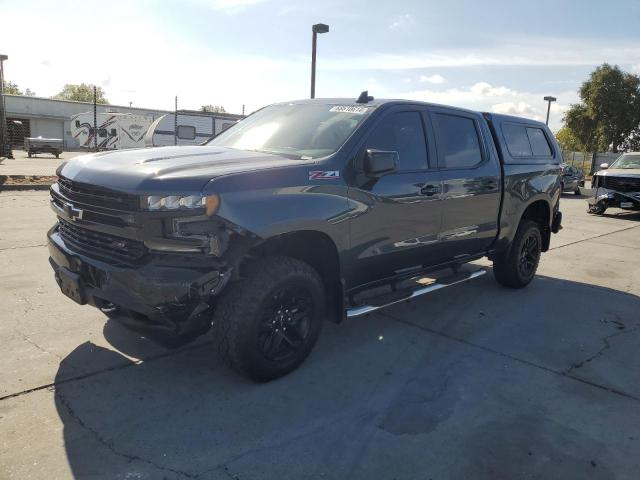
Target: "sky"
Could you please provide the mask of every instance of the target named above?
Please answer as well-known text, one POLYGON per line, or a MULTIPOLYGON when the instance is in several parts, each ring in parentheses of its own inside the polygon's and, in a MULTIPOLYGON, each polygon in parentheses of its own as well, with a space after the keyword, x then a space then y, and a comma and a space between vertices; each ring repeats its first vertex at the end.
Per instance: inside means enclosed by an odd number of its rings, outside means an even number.
POLYGON ((546 106, 543 97, 550 94, 558 98, 551 111, 551 127, 557 129, 568 106, 579 101, 577 89, 595 67, 605 61, 640 75, 640 0, 483 0, 395 0, 391 2, 356 0, 185 0, 139 1, 0 0, 0 52, 10 56, 5 65, 5 78, 44 97, 56 95, 66 83, 91 83, 102 86, 110 103, 172 110, 175 94, 179 99, 179 108, 196 109, 205 104, 223 105, 228 112, 240 113, 244 103, 247 113, 270 103, 309 97, 311 24, 322 22, 330 25, 330 32, 319 36, 316 97, 357 97, 363 89, 378 98, 407 98, 545 120, 546 106))

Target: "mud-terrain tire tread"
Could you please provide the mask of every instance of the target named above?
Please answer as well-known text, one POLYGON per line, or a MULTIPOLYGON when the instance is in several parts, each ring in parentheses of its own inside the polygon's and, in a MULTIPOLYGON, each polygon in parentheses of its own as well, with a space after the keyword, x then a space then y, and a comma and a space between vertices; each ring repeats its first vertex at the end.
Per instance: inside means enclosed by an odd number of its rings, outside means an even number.
POLYGON ((538 260, 535 267, 534 273, 529 279, 523 279, 520 274, 518 269, 519 255, 522 248, 523 239, 527 238, 532 230, 536 230, 538 237, 538 245, 542 246, 542 240, 539 223, 529 220, 525 220, 520 223, 508 254, 497 257, 493 263, 493 271, 496 281, 505 287, 517 289, 526 287, 535 276, 540 256, 538 254, 538 260))
POLYGON ((323 283, 317 272, 309 265, 299 260, 284 256, 271 256, 256 261, 249 266, 246 273, 241 280, 228 285, 215 308, 212 331, 218 352, 224 363, 240 374, 260 382, 268 381, 286 374, 298 367, 306 358, 315 344, 321 330, 324 307, 323 301, 325 297, 323 283), (318 321, 310 343, 303 354, 290 366, 283 370, 273 371, 249 363, 247 356, 243 355, 241 343, 246 339, 247 331, 268 291, 277 283, 292 277, 305 278, 317 289, 316 295, 318 321))

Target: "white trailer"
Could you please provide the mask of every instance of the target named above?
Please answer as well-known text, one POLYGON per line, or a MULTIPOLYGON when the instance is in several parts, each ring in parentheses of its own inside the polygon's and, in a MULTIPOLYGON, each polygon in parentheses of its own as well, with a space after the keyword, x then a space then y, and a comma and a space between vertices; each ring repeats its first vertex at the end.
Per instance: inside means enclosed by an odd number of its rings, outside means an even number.
POLYGON ((94 116, 92 111, 71 116, 71 132, 73 137, 77 139, 81 147, 94 148, 94 136, 97 135, 97 142, 99 150, 134 148, 140 148, 145 147, 144 136, 154 120, 148 116, 125 113, 97 113, 97 132, 94 126, 94 116))
POLYGON ((155 146, 182 145, 195 145, 200 144, 233 125, 242 117, 237 115, 225 114, 219 114, 188 112, 178 112, 176 121, 175 114, 167 114, 158 118, 153 122, 145 135, 144 142, 147 147, 155 146))

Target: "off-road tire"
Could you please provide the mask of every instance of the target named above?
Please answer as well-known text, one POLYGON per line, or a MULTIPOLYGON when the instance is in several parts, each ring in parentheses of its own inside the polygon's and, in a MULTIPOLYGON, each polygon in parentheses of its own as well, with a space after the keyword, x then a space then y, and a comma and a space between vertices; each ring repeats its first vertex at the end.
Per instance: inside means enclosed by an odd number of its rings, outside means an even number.
POLYGON ((256 381, 263 382, 283 376, 297 368, 307 357, 318 339, 322 326, 326 302, 324 285, 317 272, 309 265, 299 260, 283 256, 273 256, 258 260, 249 266, 242 279, 227 286, 215 309, 212 332, 222 359, 237 372, 256 381), (268 312, 275 295, 284 289, 302 289, 308 293, 312 306, 312 313, 309 317, 307 335, 290 358, 280 359, 270 359, 263 352, 259 343, 260 331, 264 332, 265 318, 270 318, 268 312))
POLYGON ((493 266, 494 278, 503 286, 516 289, 523 288, 529 284, 534 277, 536 272, 540 257, 542 244, 542 238, 539 224, 533 221, 525 220, 519 226, 509 252, 499 256, 494 259, 493 266), (535 247, 530 259, 528 255, 525 263, 532 263, 530 272, 524 273, 520 263, 523 262, 524 248, 529 252, 530 242, 535 242, 535 247))

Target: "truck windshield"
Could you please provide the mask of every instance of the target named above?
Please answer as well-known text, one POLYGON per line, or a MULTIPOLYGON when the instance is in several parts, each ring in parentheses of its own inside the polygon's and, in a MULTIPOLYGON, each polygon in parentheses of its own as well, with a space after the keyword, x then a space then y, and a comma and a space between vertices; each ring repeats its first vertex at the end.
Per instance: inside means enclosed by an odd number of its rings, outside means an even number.
POLYGON ((277 154, 302 159, 311 159, 330 155, 339 149, 370 112, 373 108, 364 106, 315 104, 279 104, 263 108, 209 141, 207 145, 277 154))
POLYGON ((634 154, 628 153, 630 154, 624 154, 617 159, 611 166, 611 168, 628 169, 640 169, 640 153, 632 153, 634 154))

